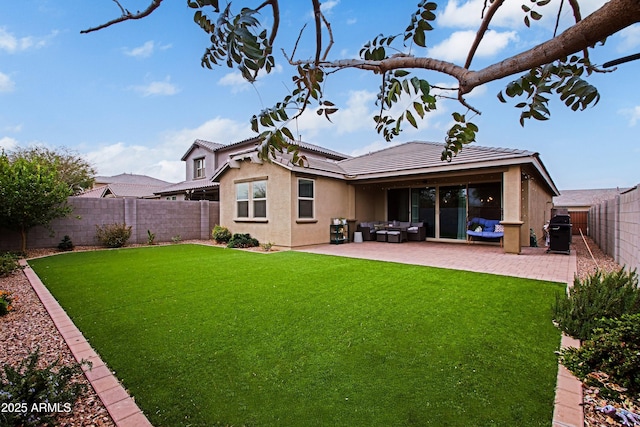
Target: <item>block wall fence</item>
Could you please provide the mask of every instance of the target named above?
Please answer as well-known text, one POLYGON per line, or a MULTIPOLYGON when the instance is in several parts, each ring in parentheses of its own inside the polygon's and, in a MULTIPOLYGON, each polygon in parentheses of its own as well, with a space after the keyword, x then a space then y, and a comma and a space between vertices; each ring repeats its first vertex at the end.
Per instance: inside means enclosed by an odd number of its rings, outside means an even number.
MULTIPOLYGON (((56 247, 65 235, 69 235, 74 245, 96 245, 96 225, 124 223, 132 227, 132 233, 129 243, 147 243, 147 230, 156 234, 155 242, 164 242, 171 241, 173 237, 178 236, 183 240, 198 239, 210 239, 212 229, 219 221, 219 202, 203 201, 176 201, 118 198, 71 198, 67 200, 74 210, 69 216, 52 221, 51 226, 52 231, 40 226, 31 229, 28 234, 27 248, 41 248, 56 247)), ((0 250, 19 250, 21 246, 21 235, 16 232, 0 229, 0 250)))
POLYGON ((640 188, 637 186, 632 189, 612 199, 604 201, 591 207, 589 211, 589 235, 600 247, 605 253, 609 255, 618 263, 625 266, 630 270, 637 269, 640 273, 640 188))

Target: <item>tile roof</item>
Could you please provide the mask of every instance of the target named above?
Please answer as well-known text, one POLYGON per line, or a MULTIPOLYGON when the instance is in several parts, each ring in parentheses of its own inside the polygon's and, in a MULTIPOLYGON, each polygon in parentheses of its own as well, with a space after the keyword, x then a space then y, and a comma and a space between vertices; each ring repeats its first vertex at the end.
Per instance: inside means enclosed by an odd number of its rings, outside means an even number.
POLYGON ((184 193, 187 190, 195 189, 199 189, 212 188, 218 187, 219 184, 211 182, 209 179, 201 179, 199 180, 184 181, 165 187, 164 187, 155 191, 155 194, 184 193))
POLYGON ((75 197, 92 198, 112 197, 119 198, 151 198, 155 197, 154 192, 158 190, 161 186, 146 185, 140 184, 112 183, 87 191, 75 197))
POLYGON ((479 166, 483 163, 494 161, 501 161, 518 158, 533 157, 536 153, 524 150, 487 147, 473 145, 465 146, 459 155, 453 158, 451 162, 441 161, 441 154, 445 146, 441 143, 412 141, 342 161, 339 163, 347 175, 362 178, 368 175, 391 172, 409 172, 413 170, 436 169, 453 170, 467 168, 472 164, 479 166))
POLYGON ((558 207, 568 207, 591 206, 606 200, 612 199, 616 196, 628 190, 624 188, 606 188, 604 189, 591 189, 569 190, 562 190, 560 195, 553 198, 554 205, 558 207))
MULTIPOLYGON (((341 160, 350 158, 351 156, 332 150, 313 144, 301 141, 289 141, 303 149, 313 153, 317 153, 337 160, 341 160)), ((246 145, 251 143, 258 144, 259 138, 255 137, 219 147, 219 149, 225 149, 232 148, 236 146, 246 145)), ((254 149, 254 147, 250 145, 249 149, 254 149)))
POLYGON ((113 183, 122 184, 149 185, 150 186, 165 186, 171 184, 170 182, 162 180, 145 175, 134 174, 128 173, 117 174, 119 175, 109 176, 96 176, 95 179, 96 183, 102 183, 111 184, 113 183))
MULTIPOLYGON (((379 178, 392 179, 397 177, 418 174, 461 171, 491 167, 504 167, 516 164, 532 164, 555 195, 559 193, 537 153, 525 150, 478 146, 474 144, 465 147, 459 155, 453 158, 451 162, 441 161, 441 155, 444 148, 444 143, 412 141, 356 157, 345 157, 341 160, 322 159, 317 157, 309 156, 304 168, 291 163, 291 155, 286 153, 279 154, 274 162, 288 169, 303 173, 314 174, 355 181, 379 178)), ((256 150, 255 146, 230 154, 241 159, 248 158, 248 154, 256 150)), ((213 180, 217 181, 229 165, 223 165, 214 173, 213 180)), ((306 148, 306 144, 300 146, 306 148)))

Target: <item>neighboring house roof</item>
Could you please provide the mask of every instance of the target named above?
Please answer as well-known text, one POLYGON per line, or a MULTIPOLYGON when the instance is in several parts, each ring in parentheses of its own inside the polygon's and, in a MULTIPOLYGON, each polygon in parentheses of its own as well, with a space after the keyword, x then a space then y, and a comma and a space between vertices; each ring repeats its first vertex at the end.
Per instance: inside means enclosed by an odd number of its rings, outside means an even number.
POLYGON ((75 197, 92 198, 106 198, 110 197, 115 198, 155 198, 154 192, 160 187, 154 186, 133 184, 111 183, 85 192, 75 197))
POLYGON ((628 190, 625 188, 607 188, 603 189, 592 189, 570 190, 562 190, 559 196, 554 197, 553 202, 556 207, 586 207, 594 205, 606 200, 612 199, 616 196, 623 193, 628 190))
POLYGON ((197 180, 185 181, 175 184, 156 190, 155 194, 161 195, 183 193, 187 190, 196 190, 214 188, 218 187, 220 185, 218 183, 214 183, 209 180, 204 179, 197 180))
POLYGON ((211 152, 213 152, 219 148, 224 147, 223 144, 207 141, 206 140, 196 139, 194 142, 181 158, 182 161, 185 161, 193 150, 199 147, 203 148, 211 152))
MULTIPOLYGON (((290 155, 281 155, 273 162, 288 169, 293 170, 355 181, 441 172, 466 171, 473 169, 520 164, 531 164, 538 171, 554 194, 560 194, 537 153, 523 150, 487 147, 474 145, 466 146, 451 162, 441 161, 441 155, 445 145, 441 143, 412 141, 356 157, 349 158, 339 161, 333 161, 310 158, 303 168, 290 162, 290 155)), ((231 161, 222 166, 212 177, 215 182, 227 168, 233 167, 233 161, 249 158, 257 161, 251 150, 244 150, 231 156, 231 161)))
POLYGON ((128 173, 122 173, 122 174, 111 176, 95 176, 95 184, 131 184, 140 185, 155 186, 160 187, 165 186, 172 183, 166 181, 155 178, 145 175, 134 174, 128 173))
POLYGON ((121 174, 112 176, 96 176, 95 181, 94 188, 79 195, 76 197, 93 198, 103 198, 107 197, 122 198, 155 198, 154 192, 172 183, 145 175, 125 173, 121 174))

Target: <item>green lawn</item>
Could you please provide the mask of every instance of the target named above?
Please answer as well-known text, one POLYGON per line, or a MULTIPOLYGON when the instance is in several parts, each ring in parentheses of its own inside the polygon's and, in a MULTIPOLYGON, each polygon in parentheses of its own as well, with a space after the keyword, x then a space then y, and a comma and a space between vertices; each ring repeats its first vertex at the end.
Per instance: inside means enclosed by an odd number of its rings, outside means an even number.
POLYGON ((155 426, 426 426, 550 426, 552 415, 560 333, 551 323, 551 307, 555 294, 563 289, 561 284, 484 274, 292 252, 265 254, 194 245, 165 246, 67 254, 34 260, 29 263, 133 396, 155 426))

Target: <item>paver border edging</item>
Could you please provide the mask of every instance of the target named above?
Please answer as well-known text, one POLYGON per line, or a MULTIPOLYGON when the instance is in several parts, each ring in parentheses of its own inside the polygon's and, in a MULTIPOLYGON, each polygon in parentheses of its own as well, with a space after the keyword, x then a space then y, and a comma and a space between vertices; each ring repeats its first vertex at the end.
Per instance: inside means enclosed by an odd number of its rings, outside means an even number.
POLYGON ((152 427, 152 425, 122 385, 108 368, 59 304, 25 260, 20 260, 20 264, 26 277, 47 311, 77 362, 90 361, 92 366, 82 365, 82 369, 87 379, 101 400, 117 427, 152 427))

